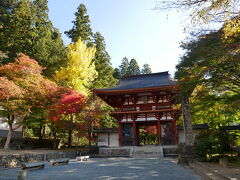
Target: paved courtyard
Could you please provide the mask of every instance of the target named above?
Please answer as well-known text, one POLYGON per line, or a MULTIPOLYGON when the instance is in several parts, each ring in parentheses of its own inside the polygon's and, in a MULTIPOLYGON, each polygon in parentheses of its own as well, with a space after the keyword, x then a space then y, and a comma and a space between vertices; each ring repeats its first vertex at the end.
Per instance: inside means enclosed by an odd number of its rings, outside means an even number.
MULTIPOLYGON (((165 159, 150 158, 146 159, 124 158, 93 158, 86 162, 71 162, 67 165, 55 166, 51 166, 48 162, 44 169, 32 170, 27 172, 27 180, 75 180, 82 179, 86 180, 97 179, 106 179, 110 180, 115 179, 145 179, 150 180, 154 179, 167 180, 201 180, 200 176, 196 175, 192 170, 184 168, 178 165, 171 160, 165 159)), ((12 168, 10 169, 0 170, 0 180, 16 180, 19 172, 20 168, 12 168)))

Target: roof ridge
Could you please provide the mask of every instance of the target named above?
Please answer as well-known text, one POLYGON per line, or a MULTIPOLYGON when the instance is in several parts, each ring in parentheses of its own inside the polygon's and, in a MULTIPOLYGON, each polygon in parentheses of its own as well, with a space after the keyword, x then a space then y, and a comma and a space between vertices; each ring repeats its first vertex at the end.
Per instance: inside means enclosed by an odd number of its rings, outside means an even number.
POLYGON ((163 71, 165 72, 161 72, 146 74, 132 75, 127 75, 123 76, 120 80, 122 79, 126 79, 138 77, 148 76, 152 76, 156 75, 165 74, 170 75, 168 72, 170 71, 163 71))

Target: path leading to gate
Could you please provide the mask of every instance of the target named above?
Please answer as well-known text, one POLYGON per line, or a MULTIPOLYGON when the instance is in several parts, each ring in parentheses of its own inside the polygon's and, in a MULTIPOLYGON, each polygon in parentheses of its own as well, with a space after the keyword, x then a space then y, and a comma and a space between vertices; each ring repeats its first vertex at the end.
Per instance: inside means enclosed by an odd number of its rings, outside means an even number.
MULTIPOLYGON (((154 179, 171 180, 198 180, 202 179, 191 170, 183 168, 171 160, 154 158, 139 159, 133 158, 93 158, 86 162, 72 162, 68 165, 56 166, 52 166, 49 164, 46 165, 44 169, 28 171, 27 176, 27 180, 70 180, 85 179, 89 180, 98 179, 110 179, 108 180, 117 179, 145 179, 150 180, 154 179)), ((0 170, 0 180, 15 180, 19 172, 20 168, 13 168, 11 169, 0 170)))

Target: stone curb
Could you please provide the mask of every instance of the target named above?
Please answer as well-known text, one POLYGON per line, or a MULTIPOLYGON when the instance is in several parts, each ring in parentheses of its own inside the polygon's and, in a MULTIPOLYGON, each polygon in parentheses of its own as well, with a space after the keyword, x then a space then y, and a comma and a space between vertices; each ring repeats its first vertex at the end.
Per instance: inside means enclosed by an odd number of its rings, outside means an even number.
POLYGON ((19 167, 22 163, 26 163, 44 161, 48 161, 52 159, 67 158, 74 158, 77 156, 78 152, 79 151, 73 150, 75 151, 62 151, 52 152, 48 152, 33 154, 29 153, 23 154, 14 154, 0 155, 0 168, 19 167))
POLYGON ((211 170, 210 168, 204 166, 200 163, 196 161, 193 162, 188 165, 192 168, 205 179, 208 180, 231 180, 231 178, 229 178, 221 174, 211 170))

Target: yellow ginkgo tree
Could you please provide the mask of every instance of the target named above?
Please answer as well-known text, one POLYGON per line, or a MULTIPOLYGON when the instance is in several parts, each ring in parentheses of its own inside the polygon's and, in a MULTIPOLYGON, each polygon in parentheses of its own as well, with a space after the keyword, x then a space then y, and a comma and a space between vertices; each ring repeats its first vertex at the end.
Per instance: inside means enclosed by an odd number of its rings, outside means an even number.
POLYGON ((89 88, 91 83, 98 75, 97 71, 96 71, 94 62, 92 61, 95 55, 96 50, 95 47, 92 47, 88 48, 84 42, 80 39, 75 43, 71 44, 68 47, 67 56, 68 60, 68 64, 66 67, 62 67, 61 69, 57 71, 54 77, 57 82, 61 85, 71 88, 86 95, 90 94, 89 93, 89 88))

